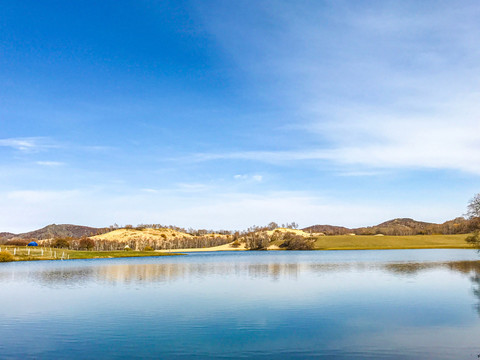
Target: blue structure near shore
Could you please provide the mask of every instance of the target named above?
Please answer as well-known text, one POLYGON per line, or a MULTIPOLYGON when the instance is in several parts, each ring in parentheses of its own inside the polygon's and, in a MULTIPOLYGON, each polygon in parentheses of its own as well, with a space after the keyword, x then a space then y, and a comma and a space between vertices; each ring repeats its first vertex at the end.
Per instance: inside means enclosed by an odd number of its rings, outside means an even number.
POLYGON ((28 242, 28 246, 38 246, 38 243, 34 241, 33 241, 29 243, 28 242))

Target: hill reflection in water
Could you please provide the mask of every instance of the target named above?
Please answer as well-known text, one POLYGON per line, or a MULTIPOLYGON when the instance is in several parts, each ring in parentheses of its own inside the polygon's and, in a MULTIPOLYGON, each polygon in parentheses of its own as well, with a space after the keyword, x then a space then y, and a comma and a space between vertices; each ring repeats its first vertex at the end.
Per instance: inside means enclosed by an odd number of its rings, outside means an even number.
POLYGON ((68 358, 72 359, 99 358, 202 359, 206 358, 299 359, 309 358, 336 359, 446 359, 473 358, 478 352, 478 335, 480 320, 474 307, 480 300, 480 263, 474 251, 429 251, 304 252, 250 252, 239 254, 207 254, 176 257, 10 263, 0 266, 0 287, 3 296, 0 311, 0 352, 7 358, 68 358), (23 338, 26 333, 34 333, 37 341, 26 344, 23 338), (91 353, 85 358, 85 343, 91 353))
MULTIPOLYGON (((353 263, 264 263, 204 263, 182 263, 112 264, 78 267, 72 266, 56 267, 52 269, 46 268, 36 272, 20 272, 15 274, 16 280, 30 280, 47 286, 52 285, 57 286, 72 284, 79 285, 83 283, 92 281, 110 284, 136 284, 174 281, 228 276, 253 278, 266 278, 276 282, 282 278, 295 279, 304 274, 313 274, 320 276, 340 272, 358 272, 374 270, 408 276, 413 276, 421 272, 436 269, 444 269, 468 275, 480 283, 480 261, 470 260, 468 261, 433 262, 366 263, 361 262, 353 263)), ((11 276, 8 272, 0 272, 0 278, 11 276)))
POLYGON ((24 274, 32 280, 45 286, 58 288, 67 285, 80 286, 85 283, 94 281, 112 285, 121 284, 130 284, 137 285, 153 283, 162 283, 175 281, 227 276, 269 279, 276 282, 283 278, 295 279, 303 273, 315 274, 319 276, 342 272, 352 272, 376 270, 406 276, 414 276, 421 272, 437 269, 445 269, 467 275, 474 286, 473 293, 479 300, 476 307, 480 316, 480 309, 480 261, 454 261, 452 262, 412 262, 390 263, 333 263, 319 264, 285 263, 252 264, 244 263, 212 263, 208 264, 192 263, 117 264, 78 268, 65 268, 24 274))

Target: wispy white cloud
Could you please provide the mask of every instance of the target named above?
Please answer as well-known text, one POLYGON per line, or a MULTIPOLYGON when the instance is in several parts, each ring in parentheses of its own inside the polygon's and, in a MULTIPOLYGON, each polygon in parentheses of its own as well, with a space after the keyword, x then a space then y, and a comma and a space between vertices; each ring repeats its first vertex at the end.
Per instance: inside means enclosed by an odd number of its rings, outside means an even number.
POLYGON ((381 176, 385 175, 385 171, 350 171, 346 170, 348 171, 341 171, 336 173, 337 176, 348 177, 366 177, 381 176))
MULTIPOLYGON (((6 147, 25 153, 35 153, 49 150, 62 148, 71 151, 75 151, 83 153, 89 153, 110 152, 116 149, 115 147, 103 145, 79 145, 71 143, 60 142, 49 137, 40 137, 22 137, 6 138, 0 139, 0 147, 6 147)), ((48 161, 45 161, 46 164, 48 161)))
POLYGON ((252 179, 255 181, 259 182, 263 181, 263 176, 261 175, 254 175, 253 174, 252 179))
POLYGON ((70 199, 77 196, 81 192, 78 190, 67 190, 63 191, 49 190, 19 190, 5 193, 6 199, 18 201, 25 203, 32 204, 36 203, 39 204, 45 204, 59 200, 63 200, 70 199))
POLYGON ((386 169, 444 169, 480 174, 480 142, 477 135, 480 130, 480 88, 476 79, 480 69, 480 51, 474 42, 480 37, 480 7, 477 2, 465 1, 458 5, 444 4, 433 9, 416 2, 378 3, 373 6, 364 6, 351 2, 336 2, 315 6, 310 2, 261 2, 249 6, 237 4, 234 12, 230 6, 217 6, 214 11, 204 9, 202 13, 207 27, 217 41, 245 74, 255 80, 258 92, 295 111, 291 122, 279 126, 303 131, 310 141, 303 146, 301 137, 292 136, 285 146, 269 151, 248 150, 196 155, 195 160, 237 159, 259 161, 280 165, 301 161, 326 161, 362 172, 386 169))
POLYGON ((251 181, 258 182, 262 182, 263 180, 263 176, 258 174, 251 175, 247 174, 236 174, 235 176, 234 174, 234 179, 237 180, 251 181))
POLYGON ((56 161, 37 161, 36 164, 38 165, 50 167, 56 167, 65 165, 65 163, 56 161))
POLYGON ((201 183, 178 183, 176 189, 174 189, 175 191, 186 192, 203 192, 209 189, 210 189, 210 185, 201 183))
POLYGON ((24 138, 8 138, 0 139, 0 147, 9 147, 16 150, 27 153, 30 152, 37 152, 58 146, 53 144, 51 140, 47 138, 43 137, 26 137, 24 138))
POLYGON ((323 159, 328 160, 333 156, 329 150, 316 150, 314 149, 310 150, 307 149, 303 150, 288 150, 266 151, 245 151, 216 153, 202 153, 196 154, 184 160, 189 161, 198 161, 196 162, 228 159, 241 160, 250 160, 275 164, 286 164, 293 161, 306 160, 318 160, 323 159))
MULTIPOLYGON (((213 154, 198 154, 192 158, 201 161, 221 159, 238 159, 265 162, 281 165, 293 162, 319 160, 332 162, 350 167, 355 166, 377 169, 445 169, 462 171, 480 175, 480 140, 478 136, 480 132, 480 93, 458 94, 443 103, 430 102, 428 111, 422 110, 415 110, 397 112, 395 108, 352 105, 347 109, 311 109, 308 123, 304 124, 303 131, 328 139, 327 144, 317 148, 307 148, 291 150, 265 151, 248 151, 213 154), (316 120, 320 118, 329 120, 316 120)), ((408 105, 413 108, 420 108, 420 104, 423 100, 408 105)), ((355 171, 365 171, 364 168, 355 171)))
POLYGON ((378 108, 374 109, 365 107, 353 108, 349 111, 337 111, 334 122, 311 122, 309 130, 321 134, 328 133, 332 144, 329 155, 331 160, 346 164, 355 164, 378 168, 419 168, 456 170, 480 174, 480 141, 477 135, 480 130, 480 110, 477 105, 480 101, 480 94, 463 94, 463 98, 459 99, 452 96, 451 100, 442 104, 431 104, 428 113, 422 111, 404 114, 396 113, 394 109, 378 108))
POLYGON ((147 193, 152 193, 154 194, 159 193, 159 190, 148 188, 144 188, 140 190, 147 193))
MULTIPOLYGON (((354 170, 358 174, 378 174, 378 172, 367 171, 363 168, 386 170, 384 169, 423 169, 456 170, 480 175, 480 145, 477 139, 472 138, 473 133, 467 135, 467 129, 462 133, 455 135, 455 131, 449 132, 449 128, 441 130, 433 130, 420 134, 413 134, 409 137, 402 139, 385 138, 384 143, 378 143, 377 139, 370 144, 351 144, 339 145, 335 148, 325 149, 313 149, 274 151, 249 151, 215 154, 197 154, 196 161, 210 161, 224 159, 238 159, 269 163, 279 165, 287 165, 304 161, 327 161, 350 168, 357 166, 361 170, 354 170)), ((474 131, 478 131, 475 126, 474 131)))
POLYGON ((82 150, 89 152, 97 153, 98 152, 110 152, 115 150, 118 149, 112 146, 102 145, 87 145, 85 146, 79 146, 79 149, 82 150))
POLYGON ((176 183, 172 187, 164 188, 144 188, 140 190, 143 192, 165 196, 170 196, 174 194, 180 196, 184 193, 199 193, 204 192, 210 189, 212 187, 208 184, 198 183, 176 183))

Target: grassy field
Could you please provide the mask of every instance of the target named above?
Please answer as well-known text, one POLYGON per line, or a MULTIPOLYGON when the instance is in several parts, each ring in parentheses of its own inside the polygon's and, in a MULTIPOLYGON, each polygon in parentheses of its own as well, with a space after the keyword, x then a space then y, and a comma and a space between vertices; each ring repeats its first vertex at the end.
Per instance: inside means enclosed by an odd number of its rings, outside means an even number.
POLYGON ((180 255, 175 253, 158 252, 154 251, 125 251, 121 250, 117 251, 81 251, 73 250, 36 247, 14 246, 10 246, 0 245, 0 250, 5 251, 6 250, 13 255, 15 252, 14 259, 16 261, 52 260, 90 259, 103 258, 143 257, 150 257, 163 256, 180 255))
MULTIPOLYGON (((474 248, 465 241, 467 234, 459 235, 427 235, 405 236, 352 236, 348 235, 330 236, 321 236, 316 238, 315 243, 315 250, 358 250, 381 249, 425 249, 460 248, 474 248)), ((59 260, 82 259, 136 257, 145 257, 178 255, 178 253, 150 251, 81 251, 61 249, 55 249, 36 247, 25 247, 0 245, 0 250, 14 254, 15 249, 14 261, 51 260, 59 260)), ((282 241, 278 241, 270 244, 280 245, 282 241)))
MULTIPOLYGON (((463 248, 468 249, 473 247, 464 240, 469 234, 460 234, 458 235, 424 235, 402 236, 378 236, 368 235, 364 236, 360 235, 353 236, 349 235, 323 236, 316 237, 314 245, 314 250, 362 250, 385 249, 420 249, 463 248)), ((283 243, 281 239, 270 244, 279 246, 283 243)))
POLYGON ((315 243, 315 249, 320 250, 342 250, 365 249, 417 249, 440 248, 471 248, 473 247, 464 241, 468 234, 462 234, 458 235, 425 235, 403 236, 352 236, 348 235, 330 236, 326 236, 318 237, 315 243))

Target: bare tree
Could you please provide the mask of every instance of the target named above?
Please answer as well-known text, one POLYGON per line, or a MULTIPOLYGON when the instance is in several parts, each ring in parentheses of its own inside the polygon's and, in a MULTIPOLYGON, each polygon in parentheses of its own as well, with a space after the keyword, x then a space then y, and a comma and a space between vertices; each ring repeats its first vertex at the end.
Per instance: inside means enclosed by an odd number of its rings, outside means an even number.
POLYGON ((264 232, 251 232, 244 237, 244 240, 247 248, 251 250, 266 250, 269 245, 269 239, 268 235, 264 232))
POLYGON ((469 219, 480 217, 480 193, 477 193, 469 202, 467 208, 467 215, 469 219))
POLYGON ((268 230, 274 230, 278 228, 280 226, 275 222, 270 222, 267 226, 268 230))

